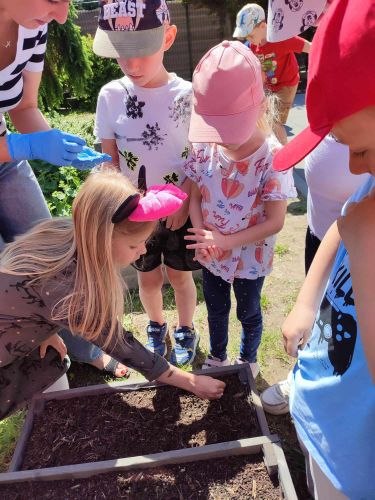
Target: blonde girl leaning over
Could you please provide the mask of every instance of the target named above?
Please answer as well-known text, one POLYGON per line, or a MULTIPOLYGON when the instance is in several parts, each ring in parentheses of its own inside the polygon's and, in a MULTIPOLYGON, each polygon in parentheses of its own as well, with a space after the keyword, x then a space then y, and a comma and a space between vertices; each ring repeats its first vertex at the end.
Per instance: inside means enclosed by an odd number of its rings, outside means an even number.
POLYGON ((4 418, 27 402, 34 394, 49 387, 67 371, 69 364, 64 345, 57 333, 61 329, 66 328, 92 342, 119 361, 137 370, 150 380, 157 380, 189 390, 202 398, 220 398, 226 384, 208 377, 196 376, 170 366, 166 360, 147 350, 128 332, 124 330, 120 321, 124 313, 124 284, 121 278, 121 268, 127 266, 145 252, 145 242, 155 227, 157 219, 170 215, 180 207, 184 195, 178 188, 163 186, 150 191, 143 197, 120 173, 100 172, 89 176, 74 202, 72 218, 61 218, 44 221, 6 247, 0 258, 0 292, 2 299, 0 307, 0 418, 4 418))
POLYGON ((232 283, 237 302, 237 317, 242 325, 242 337, 237 363, 249 362, 254 376, 258 375, 257 353, 262 333, 261 292, 265 276, 271 272, 276 233, 283 227, 288 197, 296 196, 291 174, 283 175, 272 170, 273 151, 278 144, 276 138, 267 130, 265 116, 266 102, 263 89, 260 63, 253 53, 241 43, 224 41, 209 51, 198 64, 193 77, 194 105, 190 127, 189 138, 192 143, 192 155, 185 164, 185 172, 195 183, 191 193, 190 216, 194 227, 189 231, 193 234, 184 239, 197 241, 186 248, 196 249, 196 257, 203 266, 203 288, 207 307, 210 338, 210 353, 204 366, 218 366, 228 364, 227 352, 229 315, 231 307, 230 293, 232 283))

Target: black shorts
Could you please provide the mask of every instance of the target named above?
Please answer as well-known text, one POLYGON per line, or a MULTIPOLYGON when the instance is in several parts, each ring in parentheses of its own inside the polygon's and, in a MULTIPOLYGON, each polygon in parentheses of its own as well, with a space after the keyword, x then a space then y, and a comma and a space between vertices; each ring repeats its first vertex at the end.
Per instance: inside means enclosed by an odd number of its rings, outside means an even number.
POLYGON ((165 227, 165 222, 160 222, 158 227, 155 232, 146 244, 147 253, 139 258, 132 266, 140 272, 148 272, 153 270, 162 264, 162 257, 165 265, 175 270, 184 271, 193 271, 201 268, 200 264, 193 260, 195 254, 195 250, 189 250, 185 247, 189 242, 184 240, 184 236, 188 234, 186 230, 192 226, 189 218, 183 227, 177 230, 173 231, 165 227))

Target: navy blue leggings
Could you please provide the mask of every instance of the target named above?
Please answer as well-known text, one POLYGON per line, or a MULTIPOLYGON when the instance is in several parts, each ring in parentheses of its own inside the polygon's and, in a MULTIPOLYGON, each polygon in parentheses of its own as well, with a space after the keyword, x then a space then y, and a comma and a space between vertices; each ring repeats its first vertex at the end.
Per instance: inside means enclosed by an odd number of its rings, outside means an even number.
MULTIPOLYGON (((262 289, 264 281, 264 276, 253 280, 234 278, 233 287, 237 303, 237 317, 242 325, 242 331, 240 351, 240 357, 252 363, 257 360, 257 351, 261 340, 262 328, 262 314, 260 302, 262 289)), ((222 361, 226 359, 227 355, 229 316, 231 305, 231 284, 225 281, 220 277, 216 276, 203 267, 203 290, 208 312, 208 318, 210 338, 210 347, 211 355, 218 358, 222 361)))

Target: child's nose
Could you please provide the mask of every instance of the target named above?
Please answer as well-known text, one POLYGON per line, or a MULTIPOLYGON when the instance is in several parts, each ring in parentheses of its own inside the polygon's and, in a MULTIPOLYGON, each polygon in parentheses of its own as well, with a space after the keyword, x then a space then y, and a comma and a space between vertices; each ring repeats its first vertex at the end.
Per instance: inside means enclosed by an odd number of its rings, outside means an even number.
POLYGON ((131 73, 133 72, 137 72, 139 67, 139 63, 138 59, 127 59, 125 65, 127 72, 131 73))
POLYGON ((146 249, 146 245, 144 244, 143 243, 139 251, 139 255, 143 255, 146 254, 147 250, 146 249))
POLYGON ((53 10, 50 14, 51 18, 55 20, 56 22, 60 24, 64 24, 66 21, 68 16, 69 6, 70 2, 63 1, 56 4, 56 5, 53 10))

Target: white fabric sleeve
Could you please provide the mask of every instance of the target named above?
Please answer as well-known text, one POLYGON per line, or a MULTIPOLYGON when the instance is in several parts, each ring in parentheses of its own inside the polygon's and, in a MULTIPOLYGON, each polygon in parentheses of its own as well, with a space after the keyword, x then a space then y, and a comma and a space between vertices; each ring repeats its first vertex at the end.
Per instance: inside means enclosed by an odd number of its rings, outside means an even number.
POLYGON ((104 139, 115 139, 114 131, 111 125, 108 117, 108 113, 110 102, 109 95, 105 88, 102 88, 99 93, 97 104, 95 120, 94 133, 97 139, 101 140, 104 139))
POLYGON ((269 169, 268 167, 262 180, 261 199, 263 201, 274 201, 285 200, 289 198, 297 198, 297 193, 294 184, 293 173, 293 169, 287 170, 289 171, 279 172, 273 170, 271 161, 269 169))

